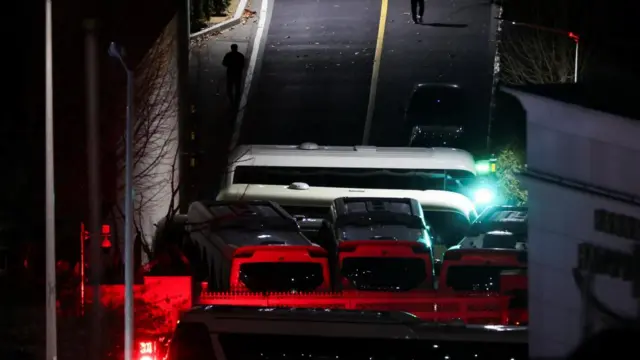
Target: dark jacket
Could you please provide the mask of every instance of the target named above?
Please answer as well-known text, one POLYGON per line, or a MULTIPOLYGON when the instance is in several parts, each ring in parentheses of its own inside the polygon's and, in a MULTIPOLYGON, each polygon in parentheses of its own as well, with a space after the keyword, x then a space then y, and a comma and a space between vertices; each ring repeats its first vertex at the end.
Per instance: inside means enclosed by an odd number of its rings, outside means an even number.
POLYGON ((230 51, 232 52, 227 53, 223 59, 223 64, 227 69, 227 75, 241 75, 244 68, 245 63, 245 59, 244 55, 239 52, 235 51, 230 51))

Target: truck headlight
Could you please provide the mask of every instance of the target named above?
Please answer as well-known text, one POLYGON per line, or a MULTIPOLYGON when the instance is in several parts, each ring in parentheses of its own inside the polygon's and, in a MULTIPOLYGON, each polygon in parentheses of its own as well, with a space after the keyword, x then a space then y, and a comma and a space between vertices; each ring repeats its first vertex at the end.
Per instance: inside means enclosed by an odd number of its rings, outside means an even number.
POLYGON ((495 200, 495 195, 494 191, 488 188, 478 188, 474 193, 474 201, 476 204, 480 204, 485 205, 490 203, 495 200))

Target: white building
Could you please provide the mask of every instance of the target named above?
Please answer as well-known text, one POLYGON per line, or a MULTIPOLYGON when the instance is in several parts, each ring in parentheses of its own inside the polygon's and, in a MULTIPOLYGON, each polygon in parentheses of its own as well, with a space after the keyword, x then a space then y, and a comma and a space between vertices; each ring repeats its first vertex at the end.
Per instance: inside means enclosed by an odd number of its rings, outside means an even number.
POLYGON ((609 100, 625 102, 612 92, 596 98, 571 86, 545 86, 506 91, 519 99, 527 114, 527 172, 522 176, 529 193, 529 260, 530 354, 532 358, 565 356, 579 344, 583 335, 623 321, 640 321, 640 123, 638 114, 614 112, 621 105, 606 107, 609 100), (590 257, 592 273, 574 270, 587 268, 590 257), (579 285, 581 279, 590 279, 584 286, 579 285))

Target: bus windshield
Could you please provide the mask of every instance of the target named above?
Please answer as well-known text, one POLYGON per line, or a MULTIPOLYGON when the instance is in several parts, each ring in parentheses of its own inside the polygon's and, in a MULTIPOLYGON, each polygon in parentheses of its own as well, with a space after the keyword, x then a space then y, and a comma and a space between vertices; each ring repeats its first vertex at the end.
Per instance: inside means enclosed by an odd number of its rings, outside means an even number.
POLYGON ((240 165, 235 168, 233 183, 238 184, 287 185, 296 182, 306 183, 311 186, 324 187, 405 190, 441 190, 464 193, 476 178, 472 172, 457 170, 386 169, 348 168, 283 167, 259 166, 244 166, 240 165))

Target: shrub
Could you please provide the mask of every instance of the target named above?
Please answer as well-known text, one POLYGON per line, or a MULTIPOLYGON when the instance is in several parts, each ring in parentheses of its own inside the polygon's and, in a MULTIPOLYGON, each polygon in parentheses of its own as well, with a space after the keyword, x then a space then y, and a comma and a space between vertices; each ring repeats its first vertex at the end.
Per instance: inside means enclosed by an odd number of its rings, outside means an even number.
POLYGON ((231 0, 209 0, 210 6, 211 12, 212 10, 212 15, 224 15, 230 5, 231 0))
POLYGON ((525 151, 519 147, 514 145, 504 147, 498 154, 497 163, 498 188, 500 192, 504 197, 507 203, 515 205, 526 205, 528 196, 527 190, 523 188, 521 183, 517 176, 522 171, 525 169, 525 151))

